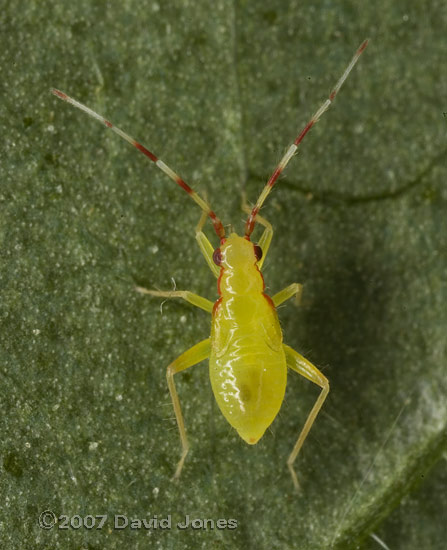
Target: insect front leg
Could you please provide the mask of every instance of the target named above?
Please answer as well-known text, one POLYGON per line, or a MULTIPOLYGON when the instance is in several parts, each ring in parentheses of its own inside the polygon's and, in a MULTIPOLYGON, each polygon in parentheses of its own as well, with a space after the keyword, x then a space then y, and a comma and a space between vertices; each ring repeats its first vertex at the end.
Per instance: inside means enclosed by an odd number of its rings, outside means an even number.
POLYGON ((287 366, 299 374, 322 388, 321 392, 308 416, 303 428, 287 461, 287 465, 291 474, 294 485, 298 491, 299 485, 293 465, 306 438, 329 392, 329 382, 325 376, 312 364, 297 352, 287 345, 283 345, 286 358, 287 366))
POLYGON ((182 453, 181 458, 177 466, 173 479, 179 478, 183 467, 184 462, 189 450, 189 445, 180 404, 174 381, 175 374, 195 365, 205 359, 209 358, 211 350, 211 342, 209 338, 195 345, 181 355, 167 367, 167 381, 175 414, 180 436, 182 448, 182 453))
POLYGON ((301 299, 302 289, 302 285, 298 283, 293 283, 275 294, 272 298, 273 304, 277 307, 289 299, 295 296, 295 301, 298 306, 301 299))
POLYGON ((217 279, 220 273, 220 268, 214 263, 213 259, 214 249, 212 245, 202 230, 208 216, 207 212, 203 212, 198 224, 196 228, 196 239, 198 243, 200 249, 209 267, 217 279))
POLYGON ((209 300, 189 291, 164 291, 152 290, 137 286, 135 289, 142 294, 146 294, 159 297, 170 298, 181 298, 195 306, 200 308, 210 313, 212 312, 214 303, 209 300))

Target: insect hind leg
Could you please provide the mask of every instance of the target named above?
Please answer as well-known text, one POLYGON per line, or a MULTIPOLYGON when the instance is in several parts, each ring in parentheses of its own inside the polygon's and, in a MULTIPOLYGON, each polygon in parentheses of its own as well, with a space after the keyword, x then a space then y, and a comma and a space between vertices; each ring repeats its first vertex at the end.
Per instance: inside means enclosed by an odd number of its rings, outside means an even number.
POLYGON ((285 353, 287 366, 302 376, 321 387, 321 392, 309 414, 290 455, 287 461, 287 465, 291 474, 295 489, 299 490, 299 483, 293 465, 310 430, 329 392, 329 382, 325 376, 310 362, 292 348, 286 345, 282 345, 285 353))
POLYGON ((178 479, 182 471, 183 465, 189 450, 189 444, 186 433, 183 416, 179 400, 174 381, 174 375, 188 368, 197 364, 203 360, 209 358, 211 351, 211 340, 208 338, 198 343, 182 354, 169 365, 166 373, 168 386, 175 414, 180 436, 182 448, 182 454, 177 466, 173 479, 178 479))

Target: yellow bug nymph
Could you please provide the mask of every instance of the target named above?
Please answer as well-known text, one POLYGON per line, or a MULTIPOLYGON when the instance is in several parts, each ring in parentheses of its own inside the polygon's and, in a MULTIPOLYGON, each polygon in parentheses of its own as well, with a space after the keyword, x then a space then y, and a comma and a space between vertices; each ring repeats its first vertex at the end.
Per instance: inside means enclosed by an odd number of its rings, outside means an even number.
POLYGON ((258 260, 255 253, 255 246, 247 239, 232 233, 220 247, 220 275, 218 280, 219 300, 214 304, 211 334, 211 352, 209 362, 210 379, 215 397, 220 409, 227 420, 247 443, 254 444, 260 439, 279 411, 285 393, 287 373, 286 360, 282 345, 282 335, 276 310, 270 297, 264 294, 265 286, 263 278, 257 264, 258 260))
POLYGON ((196 230, 196 240, 208 265, 218 281, 218 300, 214 303, 189 291, 158 291, 137 287, 138 292, 164 298, 182 298, 212 315, 211 335, 180 355, 167 367, 167 381, 181 438, 182 452, 174 477, 179 478, 189 447, 182 412, 174 381, 174 375, 208 358, 211 384, 218 404, 224 416, 248 444, 256 444, 277 415, 284 397, 288 367, 321 387, 320 394, 311 410, 287 461, 294 485, 299 487, 293 464, 329 391, 329 382, 318 369, 296 351, 282 342, 282 334, 275 308, 285 301, 300 294, 301 285, 293 283, 271 297, 267 296, 261 270, 273 236, 272 226, 258 214, 264 202, 281 173, 294 154, 306 134, 328 108, 368 42, 364 41, 325 102, 321 105, 288 149, 262 191, 253 209, 243 207, 249 213, 243 238, 233 232, 227 239, 222 223, 206 201, 177 174, 153 153, 102 116, 59 90, 53 89, 54 94, 100 121, 147 156, 160 169, 186 192, 199 206, 203 213, 196 230), (201 229, 209 216, 221 245, 215 250, 201 229), (256 221, 265 227, 257 245, 250 240, 256 221))

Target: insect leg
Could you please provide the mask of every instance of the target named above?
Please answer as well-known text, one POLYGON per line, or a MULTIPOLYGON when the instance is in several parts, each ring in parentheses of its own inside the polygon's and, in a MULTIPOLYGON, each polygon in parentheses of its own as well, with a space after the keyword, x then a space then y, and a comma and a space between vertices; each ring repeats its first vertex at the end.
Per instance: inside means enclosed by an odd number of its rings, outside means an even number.
POLYGON ((205 224, 208 214, 203 212, 198 224, 196 227, 196 239, 198 243, 199 247, 209 266, 214 275, 218 278, 220 273, 220 268, 214 263, 213 259, 214 249, 212 245, 202 230, 204 224, 205 224))
MULTIPOLYGON (((265 229, 260 238, 257 244, 261 247, 262 253, 262 258, 258 262, 258 266, 261 270, 271 243, 273 235, 273 230, 272 226, 266 219, 261 216, 257 215, 256 221, 265 227, 265 229)), ((250 215, 252 209, 247 202, 245 193, 243 193, 243 197, 242 210, 250 215)))
POLYGON ((302 285, 298 283, 293 283, 275 294, 272 298, 272 300, 276 308, 283 303, 294 296, 295 296, 295 301, 298 306, 301 299, 302 289, 302 285))
POLYGON ((146 294, 159 297, 172 298, 181 298, 195 306, 200 308, 210 313, 211 313, 214 305, 211 301, 196 294, 189 291, 166 291, 150 290, 143 287, 136 286, 136 290, 142 294, 146 294))
POLYGON ((167 367, 167 381, 175 414, 180 436, 182 448, 182 453, 181 458, 177 466, 173 479, 177 479, 180 476, 184 461, 188 453, 189 447, 184 421, 178 396, 175 386, 173 378, 175 374, 195 365, 210 356, 211 348, 210 337, 195 345, 180 356, 167 367))
POLYGON ((306 438, 329 392, 329 383, 326 377, 312 364, 297 352, 287 345, 283 345, 286 358, 287 366, 299 374, 321 387, 322 390, 307 418, 303 428, 287 461, 287 465, 291 474, 295 488, 299 489, 298 480, 293 465, 306 438))

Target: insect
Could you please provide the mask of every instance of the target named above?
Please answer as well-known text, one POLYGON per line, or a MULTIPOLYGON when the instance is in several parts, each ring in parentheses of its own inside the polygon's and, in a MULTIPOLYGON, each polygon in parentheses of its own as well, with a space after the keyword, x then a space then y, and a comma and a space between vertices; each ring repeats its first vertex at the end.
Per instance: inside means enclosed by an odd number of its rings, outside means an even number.
POLYGON ((209 359, 209 372, 212 389, 219 407, 225 418, 237 431, 241 438, 251 445, 256 444, 277 415, 284 398, 288 368, 308 379, 320 387, 321 392, 309 414, 289 457, 287 463, 295 488, 300 487, 293 465, 308 434, 329 392, 329 381, 319 370, 299 353, 284 343, 276 309, 280 304, 301 293, 301 284, 291 284, 271 297, 266 294, 262 270, 272 239, 273 231, 271 224, 258 213, 274 185, 307 133, 329 107, 368 43, 366 39, 360 46, 332 91, 287 150, 262 191, 253 208, 245 206, 244 210, 249 214, 242 237, 233 232, 227 237, 222 223, 208 203, 168 166, 145 147, 99 114, 57 89, 51 90, 54 95, 78 108, 104 124, 144 154, 195 201, 202 210, 202 215, 196 229, 196 237, 200 250, 217 281, 218 298, 215 303, 189 291, 178 290, 160 291, 136 287, 139 292, 162 298, 180 298, 211 314, 211 335, 182 354, 167 367, 167 381, 181 439, 182 453, 173 478, 180 476, 189 447, 183 416, 174 381, 175 375, 205 360, 209 359), (221 245, 215 249, 202 230, 209 216, 221 245), (250 241, 256 222, 263 226, 264 230, 257 244, 250 241))

